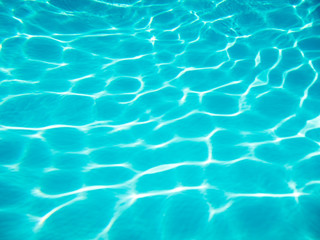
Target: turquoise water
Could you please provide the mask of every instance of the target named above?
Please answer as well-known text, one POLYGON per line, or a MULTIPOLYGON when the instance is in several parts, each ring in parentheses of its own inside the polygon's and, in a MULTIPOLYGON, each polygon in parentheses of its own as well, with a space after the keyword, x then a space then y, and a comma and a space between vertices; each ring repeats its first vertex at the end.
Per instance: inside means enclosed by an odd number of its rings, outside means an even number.
POLYGON ((0 8, 0 240, 102 240, 320 240, 320 79, 320 2, 316 0, 178 0, 1 0, 0 8))

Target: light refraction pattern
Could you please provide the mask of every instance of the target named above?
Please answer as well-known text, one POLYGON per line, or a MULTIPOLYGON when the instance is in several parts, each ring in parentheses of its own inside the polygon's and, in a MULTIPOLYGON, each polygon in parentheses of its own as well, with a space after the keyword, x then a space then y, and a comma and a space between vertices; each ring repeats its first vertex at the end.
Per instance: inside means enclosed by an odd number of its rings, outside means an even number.
POLYGON ((320 239, 320 33, 320 2, 315 0, 40 0, 2 0, 0 6, 0 240, 99 240, 103 239, 114 240, 314 240, 320 239))

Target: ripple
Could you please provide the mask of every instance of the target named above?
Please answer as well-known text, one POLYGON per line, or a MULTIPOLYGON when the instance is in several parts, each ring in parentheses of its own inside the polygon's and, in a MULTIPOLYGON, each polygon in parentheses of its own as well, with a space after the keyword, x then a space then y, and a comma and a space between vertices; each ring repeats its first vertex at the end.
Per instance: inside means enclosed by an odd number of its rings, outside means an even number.
POLYGON ((3 0, 0 4, 0 213, 0 239, 90 239, 249 239, 318 239, 317 216, 320 178, 318 171, 320 133, 319 68, 319 5, 316 0, 260 1, 203 0, 199 1, 88 0, 12 1, 3 0))

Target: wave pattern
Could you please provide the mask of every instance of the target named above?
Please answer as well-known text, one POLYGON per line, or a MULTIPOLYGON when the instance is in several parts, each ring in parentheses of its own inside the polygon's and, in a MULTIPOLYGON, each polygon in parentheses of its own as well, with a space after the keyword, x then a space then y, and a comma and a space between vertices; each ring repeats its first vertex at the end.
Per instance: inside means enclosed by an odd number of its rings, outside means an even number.
POLYGON ((320 69, 320 4, 315 0, 232 1, 186 0, 171 1, 163 0, 39 0, 33 1, 3 0, 0 6, 0 78, 0 227, 0 239, 9 239, 82 239, 139 240, 214 239, 225 240, 248 239, 301 240, 320 239, 320 171, 320 97, 319 73, 320 69))

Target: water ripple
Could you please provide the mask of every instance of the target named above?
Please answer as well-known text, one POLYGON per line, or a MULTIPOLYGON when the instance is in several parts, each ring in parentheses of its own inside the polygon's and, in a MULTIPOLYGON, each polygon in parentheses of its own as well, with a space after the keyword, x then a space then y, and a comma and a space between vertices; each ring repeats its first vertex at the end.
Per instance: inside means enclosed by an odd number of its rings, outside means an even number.
POLYGON ((319 14, 320 4, 315 0, 250 1, 208 0, 149 1, 139 0, 3 0, 0 4, 0 239, 108 239, 112 240, 129 239, 227 239, 319 239, 319 204, 320 118, 319 81, 320 61, 319 14))

